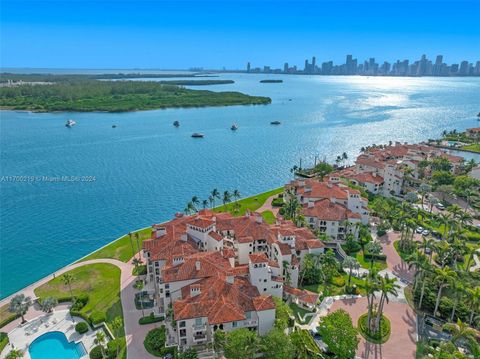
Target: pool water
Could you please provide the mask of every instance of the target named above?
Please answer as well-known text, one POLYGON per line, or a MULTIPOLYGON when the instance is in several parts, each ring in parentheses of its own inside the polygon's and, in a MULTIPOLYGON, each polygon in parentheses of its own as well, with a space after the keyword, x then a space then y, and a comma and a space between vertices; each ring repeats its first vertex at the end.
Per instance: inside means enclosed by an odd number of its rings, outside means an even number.
POLYGON ((29 351, 31 359, 79 359, 85 355, 86 355, 86 351, 82 343, 69 342, 64 333, 56 331, 54 332, 49 332, 40 336, 32 342, 29 348, 29 351))

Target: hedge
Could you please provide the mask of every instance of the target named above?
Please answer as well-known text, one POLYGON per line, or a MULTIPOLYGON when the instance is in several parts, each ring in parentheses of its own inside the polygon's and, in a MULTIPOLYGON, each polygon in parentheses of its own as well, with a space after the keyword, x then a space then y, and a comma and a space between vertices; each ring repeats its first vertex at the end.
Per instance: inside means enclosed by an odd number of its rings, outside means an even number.
POLYGON ((138 322, 141 325, 149 324, 159 322, 164 320, 164 318, 163 316, 155 317, 153 313, 152 312, 149 316, 141 317, 138 322))
POLYGON ((105 313, 97 311, 95 311, 89 316, 89 320, 92 325, 94 325, 94 326, 106 321, 106 317, 105 313))
POLYGON ((276 198, 272 200, 272 206, 275 207, 282 207, 284 203, 283 198, 276 198))
POLYGON ((83 313, 84 312, 76 311, 71 309, 70 312, 70 313, 72 316, 76 316, 81 318, 91 325, 91 323, 90 319, 87 314, 83 313))
POLYGON ((0 353, 2 352, 5 347, 9 342, 9 339, 7 333, 3 332, 0 332, 0 353))
POLYGON ((385 254, 371 254, 365 251, 364 252, 364 259, 366 260, 370 260, 373 258, 374 260, 385 261, 386 261, 387 257, 385 254))
POLYGON ((87 332, 89 328, 88 329, 88 324, 85 322, 80 322, 76 324, 75 327, 76 332, 80 334, 83 334, 87 332))
POLYGON ((0 323, 0 328, 4 327, 5 326, 15 320, 21 317, 17 314, 12 314, 11 316, 5 319, 1 322, 0 323))
MULTIPOLYGON (((368 312, 359 317, 358 322, 358 327, 359 331, 366 340, 372 343, 378 344, 382 344, 386 342, 389 338, 391 333, 391 329, 390 322, 383 314, 380 321, 380 330, 374 333, 371 332, 368 328, 368 312)), ((373 318, 375 318, 375 313, 373 313, 373 318)))

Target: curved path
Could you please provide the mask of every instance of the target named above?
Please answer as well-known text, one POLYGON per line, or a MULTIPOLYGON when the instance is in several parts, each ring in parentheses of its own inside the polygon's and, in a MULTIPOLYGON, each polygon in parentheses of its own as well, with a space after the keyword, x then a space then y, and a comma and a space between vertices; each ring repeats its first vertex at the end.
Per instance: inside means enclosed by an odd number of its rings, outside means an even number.
MULTIPOLYGON (((15 294, 21 293, 32 298, 36 298, 34 291, 35 288, 49 281, 53 278, 75 268, 90 264, 101 263, 108 263, 116 266, 121 270, 120 287, 120 291, 126 338, 127 348, 127 358, 156 358, 148 353, 143 346, 143 341, 150 329, 160 326, 160 323, 156 323, 147 325, 139 325, 138 321, 141 316, 141 312, 135 308, 134 298, 136 290, 133 286, 137 277, 131 274, 134 267, 130 262, 126 263, 118 260, 105 258, 106 259, 96 259, 74 263, 55 272, 51 275, 40 280, 18 292, 15 294)), ((38 307, 31 307, 25 317, 27 320, 32 319, 44 314, 38 307)), ((9 332, 19 325, 21 320, 17 319, 1 329, 2 331, 9 332)), ((7 305, 12 296, 0 300, 0 305, 7 305)), ((58 307, 69 307, 64 304, 58 307)))
POLYGON ((262 212, 266 211, 270 211, 274 214, 275 218, 278 214, 280 207, 276 207, 272 206, 272 202, 277 196, 278 198, 278 194, 268 197, 266 200, 262 205, 261 207, 256 210, 256 212, 262 213, 262 212))

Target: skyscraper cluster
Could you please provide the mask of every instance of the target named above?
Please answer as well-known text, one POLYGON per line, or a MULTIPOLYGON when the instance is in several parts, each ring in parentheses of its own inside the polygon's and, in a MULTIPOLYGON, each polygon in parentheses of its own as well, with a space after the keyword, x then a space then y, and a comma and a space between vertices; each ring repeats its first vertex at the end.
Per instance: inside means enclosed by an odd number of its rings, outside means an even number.
POLYGON ((300 69, 295 66, 290 67, 287 61, 282 68, 273 69, 269 66, 252 68, 249 62, 247 68, 247 72, 260 73, 278 73, 299 74, 332 75, 353 75, 376 76, 480 76, 480 60, 474 64, 467 61, 463 61, 459 64, 453 64, 449 65, 443 62, 443 55, 438 55, 433 63, 424 55, 417 61, 411 62, 407 60, 402 61, 398 60, 392 64, 386 61, 381 64, 377 63, 374 58, 370 58, 362 63, 360 63, 351 55, 347 55, 345 63, 337 65, 330 61, 317 64, 316 57, 312 57, 311 61, 306 58, 303 69, 300 69))

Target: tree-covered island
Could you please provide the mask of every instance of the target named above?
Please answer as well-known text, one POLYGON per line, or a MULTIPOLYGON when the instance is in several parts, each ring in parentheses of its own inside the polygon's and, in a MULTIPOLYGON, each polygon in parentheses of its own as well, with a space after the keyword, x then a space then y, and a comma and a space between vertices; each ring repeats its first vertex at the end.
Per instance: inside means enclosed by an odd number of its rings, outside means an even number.
MULTIPOLYGON (((118 112, 171 108, 268 104, 272 102, 269 97, 251 96, 238 92, 215 92, 211 91, 187 89, 179 85, 202 85, 231 83, 231 80, 197 80, 193 79, 164 81, 102 81, 86 76, 62 76, 60 80, 55 79, 55 75, 49 75, 42 81, 37 81, 17 83, 7 83, 0 87, 0 109, 21 110, 26 110, 38 112, 61 111, 71 111, 88 112, 95 111, 118 112)), ((2 73, 2 81, 6 76, 2 73)))

